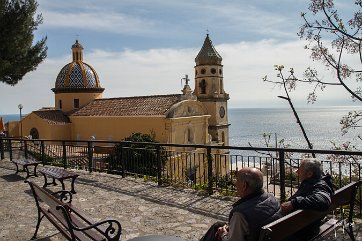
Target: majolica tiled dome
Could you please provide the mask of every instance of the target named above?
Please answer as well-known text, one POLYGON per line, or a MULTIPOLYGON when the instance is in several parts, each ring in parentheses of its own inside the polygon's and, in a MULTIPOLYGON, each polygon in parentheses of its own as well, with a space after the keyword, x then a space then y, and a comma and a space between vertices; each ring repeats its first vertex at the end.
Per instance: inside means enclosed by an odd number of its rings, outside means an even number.
POLYGON ((81 44, 76 40, 72 47, 73 58, 73 62, 70 63, 64 66, 59 73, 56 79, 55 85, 54 92, 65 92, 93 91, 97 91, 95 92, 103 91, 103 88, 101 88, 98 76, 95 70, 88 64, 83 62, 83 48, 81 44))
POLYGON ((55 88, 92 88, 99 87, 99 80, 97 74, 93 68, 89 65, 83 62, 73 62, 64 66, 58 75, 55 84, 55 88))

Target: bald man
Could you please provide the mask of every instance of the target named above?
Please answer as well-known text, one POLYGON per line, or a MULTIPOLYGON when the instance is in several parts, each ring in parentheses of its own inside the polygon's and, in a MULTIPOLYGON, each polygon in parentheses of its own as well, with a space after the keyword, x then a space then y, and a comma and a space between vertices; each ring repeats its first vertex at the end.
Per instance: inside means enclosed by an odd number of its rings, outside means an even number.
POLYGON ((204 241, 258 241, 261 227, 281 217, 282 217, 281 211, 279 203, 272 194, 264 192, 263 187, 263 175, 260 170, 253 168, 243 168, 237 172, 235 186, 236 186, 237 194, 240 198, 237 202, 233 204, 233 207, 229 215, 229 224, 222 224, 220 221, 212 226, 201 240, 204 241))

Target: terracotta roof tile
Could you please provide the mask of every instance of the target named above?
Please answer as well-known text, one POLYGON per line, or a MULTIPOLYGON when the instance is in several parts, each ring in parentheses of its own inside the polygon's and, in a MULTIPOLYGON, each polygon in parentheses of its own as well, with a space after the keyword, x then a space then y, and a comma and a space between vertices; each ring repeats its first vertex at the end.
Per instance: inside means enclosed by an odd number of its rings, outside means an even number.
POLYGON ((139 116, 144 115, 148 116, 155 115, 164 115, 173 105, 181 100, 181 94, 175 94, 171 95, 163 95, 147 96, 129 97, 119 98, 97 99, 75 112, 70 116, 139 116))
POLYGON ((53 109, 54 108, 43 108, 39 110, 32 112, 41 118, 45 120, 50 124, 53 125, 60 124, 64 124, 71 123, 69 119, 62 111, 53 109))

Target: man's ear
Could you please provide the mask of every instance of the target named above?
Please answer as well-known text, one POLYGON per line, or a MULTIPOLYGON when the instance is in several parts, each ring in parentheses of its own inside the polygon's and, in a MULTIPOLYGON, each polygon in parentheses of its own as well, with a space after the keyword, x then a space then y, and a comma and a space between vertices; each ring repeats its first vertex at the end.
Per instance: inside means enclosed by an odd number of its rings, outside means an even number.
POLYGON ((307 178, 309 178, 313 177, 313 173, 314 172, 310 171, 306 173, 307 178))

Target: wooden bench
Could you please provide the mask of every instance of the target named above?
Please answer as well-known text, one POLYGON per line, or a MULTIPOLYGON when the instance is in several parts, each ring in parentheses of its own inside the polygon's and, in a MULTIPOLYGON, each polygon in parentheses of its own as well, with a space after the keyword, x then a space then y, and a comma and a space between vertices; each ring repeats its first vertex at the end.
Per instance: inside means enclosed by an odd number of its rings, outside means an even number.
POLYGON ((44 167, 38 171, 42 174, 43 174, 44 178, 44 187, 48 186, 49 184, 56 185, 55 179, 59 180, 62 186, 62 189, 65 190, 65 186, 63 181, 66 179, 71 179, 71 192, 75 194, 74 184, 75 180, 79 175, 73 172, 68 171, 64 169, 53 167, 44 167), (48 182, 47 180, 47 176, 51 177, 53 180, 52 182, 48 182))
POLYGON ((42 219, 45 217, 54 225, 67 240, 105 240, 116 241, 120 240, 122 230, 121 225, 117 220, 111 219, 107 219, 99 222, 95 222, 71 204, 72 200, 72 194, 68 191, 61 191, 51 194, 41 187, 40 187, 35 183, 31 181, 27 181, 31 188, 37 207, 38 217, 35 231, 32 239, 36 239, 40 224, 42 219))
POLYGON ((94 146, 93 153, 98 154, 113 154, 114 152, 114 147, 112 146, 94 146))
POLYGON ((30 177, 30 176, 34 176, 37 177, 36 170, 39 163, 40 165, 40 162, 30 159, 13 159, 12 161, 16 166, 16 175, 19 172, 26 172, 27 174, 26 179, 30 177), (30 166, 34 166, 34 174, 31 174, 30 175, 28 167, 30 166), (21 170, 19 170, 19 165, 23 166, 23 169, 21 170))
POLYGON ((349 213, 348 217, 346 219, 342 214, 340 218, 336 216, 331 218, 320 227, 320 232, 310 240, 319 240, 328 235, 333 230, 342 225, 345 230, 353 241, 355 240, 352 227, 355 198, 357 191, 362 182, 358 181, 349 184, 337 190, 333 196, 330 208, 326 211, 323 212, 311 210, 298 210, 291 213, 267 225, 262 227, 259 239, 259 241, 280 241, 292 235, 298 231, 316 221, 324 218, 328 214, 342 206, 348 205, 349 213))
POLYGON ((93 154, 95 154, 93 157, 94 167, 96 171, 103 171, 107 169, 108 165, 108 164, 106 161, 106 157, 103 155, 108 155, 106 156, 113 155, 115 151, 115 150, 113 146, 94 146, 93 150, 93 154), (102 156, 99 156, 100 155, 102 156))

